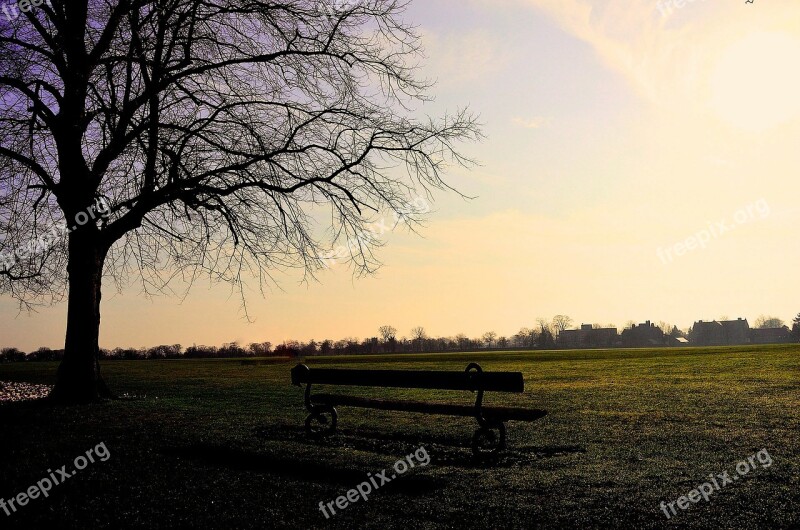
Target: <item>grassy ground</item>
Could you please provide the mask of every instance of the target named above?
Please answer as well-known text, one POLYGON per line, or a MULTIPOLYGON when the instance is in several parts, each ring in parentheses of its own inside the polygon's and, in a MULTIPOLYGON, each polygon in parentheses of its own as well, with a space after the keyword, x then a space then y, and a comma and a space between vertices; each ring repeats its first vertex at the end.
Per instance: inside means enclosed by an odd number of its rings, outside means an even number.
MULTIPOLYGON (((243 365, 237 360, 106 362, 102 368, 110 387, 141 398, 90 406, 53 409, 40 403, 0 404, 0 498, 9 499, 73 459, 103 442, 112 456, 105 462, 97 461, 9 517, 0 510, 0 527, 121 528, 157 527, 208 528, 663 528, 800 528, 800 346, 699 349, 538 352, 340 359, 311 361, 318 365, 460 370, 475 360, 486 370, 522 370, 527 388, 522 396, 487 395, 487 402, 548 409, 550 414, 536 423, 509 423, 509 451, 494 464, 473 464, 468 446, 475 420, 341 408, 338 435, 327 441, 309 441, 303 434, 302 390, 288 385, 290 364, 243 365), (424 445, 431 465, 415 468, 326 521, 317 504, 337 497, 424 445), (659 506, 660 501, 673 502, 715 474, 736 474, 735 465, 764 448, 773 461, 769 468, 757 463, 755 470, 667 520, 659 506)), ((56 365, 47 363, 0 365, 0 380, 52 383, 56 365)), ((359 394, 470 402, 469 393, 356 389, 359 394)))

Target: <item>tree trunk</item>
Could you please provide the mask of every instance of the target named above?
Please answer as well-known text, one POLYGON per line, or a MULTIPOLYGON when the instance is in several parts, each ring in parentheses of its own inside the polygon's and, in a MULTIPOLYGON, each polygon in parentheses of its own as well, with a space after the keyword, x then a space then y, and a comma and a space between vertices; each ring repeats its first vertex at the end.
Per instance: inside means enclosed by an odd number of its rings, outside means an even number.
POLYGON ((112 396, 101 377, 99 362, 99 337, 102 270, 107 250, 101 247, 95 231, 79 229, 71 233, 69 238, 68 273, 69 279, 68 310, 64 357, 59 367, 56 385, 50 395, 51 399, 63 403, 88 403, 112 396))

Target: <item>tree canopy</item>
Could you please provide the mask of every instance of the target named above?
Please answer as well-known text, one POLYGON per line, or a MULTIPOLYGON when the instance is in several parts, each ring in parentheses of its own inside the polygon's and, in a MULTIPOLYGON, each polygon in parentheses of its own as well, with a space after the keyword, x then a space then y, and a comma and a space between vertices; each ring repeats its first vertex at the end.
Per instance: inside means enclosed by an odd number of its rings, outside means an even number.
POLYGON ((335 4, 306 0, 232 2, 227 0, 72 0, 34 7, 0 29, 0 245, 0 289, 25 305, 69 299, 65 364, 88 353, 96 360, 101 277, 109 277, 119 286, 136 277, 145 293, 164 292, 176 277, 190 285, 199 275, 240 286, 244 279, 268 280, 277 267, 298 267, 310 274, 324 265, 323 253, 341 240, 353 241, 351 259, 357 271, 371 272, 378 263, 372 249, 379 243, 367 234, 370 222, 380 211, 395 211, 411 224, 421 217, 407 207, 415 196, 450 187, 441 177, 448 165, 471 163, 456 149, 459 142, 481 136, 474 116, 463 109, 436 119, 423 114, 432 84, 420 76, 421 39, 414 27, 403 19, 406 0, 366 0, 335 4))

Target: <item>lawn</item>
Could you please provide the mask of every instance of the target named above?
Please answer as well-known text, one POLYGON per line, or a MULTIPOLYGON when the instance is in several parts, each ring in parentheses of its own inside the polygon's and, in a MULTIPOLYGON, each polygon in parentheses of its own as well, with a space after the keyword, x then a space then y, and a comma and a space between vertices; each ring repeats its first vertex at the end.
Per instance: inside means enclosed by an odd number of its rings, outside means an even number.
MULTIPOLYGON (((527 391, 520 395, 487 394, 486 402, 547 409, 550 415, 537 422, 508 424, 509 449, 495 462, 473 463, 469 443, 475 425, 472 419, 341 408, 338 435, 324 441, 307 440, 303 430, 302 390, 289 384, 290 363, 244 364, 237 360, 105 361, 103 371, 109 386, 130 398, 91 406, 53 408, 42 402, 0 404, 1 498, 9 500, 65 464, 102 443, 111 455, 106 461, 96 461, 8 517, 0 510, 0 527, 119 528, 598 528, 800 528, 800 345, 753 347, 492 353, 311 359, 313 366, 462 370, 470 362, 479 362, 485 370, 523 371, 527 391), (423 446, 431 464, 416 467, 326 520, 319 502, 329 502, 423 446), (717 474, 736 475, 736 464, 765 448, 772 465, 755 460, 751 471, 667 519, 659 504, 673 502, 717 474)), ((52 383, 57 365, 49 363, 0 364, 0 381, 52 383)), ((473 396, 464 392, 371 390, 362 388, 351 391, 366 396, 391 396, 469 403, 473 396)))

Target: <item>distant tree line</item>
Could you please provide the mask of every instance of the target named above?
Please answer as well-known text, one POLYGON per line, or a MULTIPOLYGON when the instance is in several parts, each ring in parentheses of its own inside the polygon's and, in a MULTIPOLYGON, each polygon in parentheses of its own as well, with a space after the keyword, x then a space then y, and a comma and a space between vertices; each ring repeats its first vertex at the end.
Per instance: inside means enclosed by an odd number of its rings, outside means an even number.
MULTIPOLYGON (((447 337, 430 337, 422 326, 414 327, 408 337, 398 337, 397 329, 389 325, 381 326, 378 331, 379 336, 361 340, 351 337, 335 341, 328 339, 318 342, 314 340, 307 342, 288 340, 274 347, 270 342, 253 343, 243 346, 236 342, 226 343, 220 347, 197 345, 184 348, 179 344, 158 346, 150 348, 130 348, 100 349, 101 359, 113 360, 175 359, 192 358, 301 357, 401 353, 455 352, 487 350, 509 350, 554 349, 558 347, 557 336, 572 325, 572 319, 564 315, 557 315, 550 320, 539 317, 535 326, 521 328, 516 334, 509 336, 499 336, 495 331, 488 331, 478 337, 471 338, 463 334, 447 337)), ((27 354, 16 348, 4 348, 0 350, 0 362, 35 361, 60 361, 65 351, 42 347, 27 354)), ((778 318, 761 316, 755 322, 757 328, 781 327, 785 324, 778 318)), ((686 336, 676 326, 661 321, 657 326, 667 336, 686 336)), ((800 341, 800 313, 793 321, 791 333, 795 340, 800 341)), ((593 324, 593 328, 616 328, 613 324, 593 324)), ((636 324, 630 320, 624 329, 632 329, 636 324)))
MULTIPOLYGON (((221 347, 194 345, 185 349, 179 344, 158 346, 150 348, 130 348, 100 349, 100 358, 108 360, 175 359, 190 358, 288 357, 330 356, 345 355, 471 351, 494 349, 552 349, 556 347, 557 333, 570 325, 572 321, 569 317, 558 315, 551 320, 537 318, 537 326, 530 328, 524 327, 514 336, 499 336, 495 331, 489 331, 478 337, 471 338, 462 333, 451 337, 431 337, 422 326, 413 327, 408 337, 398 337, 397 329, 389 325, 381 326, 378 330, 379 336, 363 339, 349 337, 339 340, 307 341, 288 340, 275 346, 268 342, 250 344, 245 347, 235 342, 225 344, 221 347)), ((0 349, 0 361, 57 361, 63 359, 64 351, 41 348, 27 354, 15 348, 0 349)))
MULTIPOLYGON (((112 360, 178 359, 187 358, 232 358, 281 356, 281 354, 274 351, 270 342, 252 343, 246 346, 242 346, 235 342, 224 344, 220 347, 212 346, 200 346, 194 345, 184 349, 180 344, 164 345, 148 348, 130 348, 100 349, 101 359, 112 360)), ((0 362, 31 361, 60 361, 64 355, 64 349, 52 349, 43 347, 27 354, 16 348, 6 348, 0 349, 0 362)))

